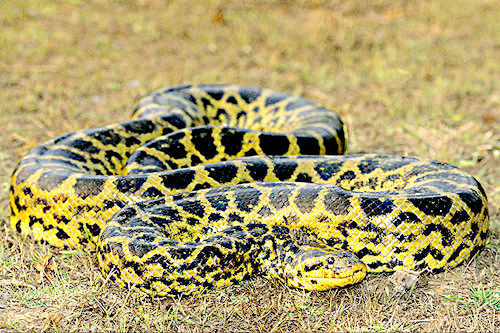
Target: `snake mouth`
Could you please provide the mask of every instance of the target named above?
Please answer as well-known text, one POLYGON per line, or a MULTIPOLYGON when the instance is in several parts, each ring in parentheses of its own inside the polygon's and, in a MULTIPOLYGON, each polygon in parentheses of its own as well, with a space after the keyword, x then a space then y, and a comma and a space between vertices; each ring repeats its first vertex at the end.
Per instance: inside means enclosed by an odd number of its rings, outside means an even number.
POLYGON ((297 277, 296 281, 289 281, 290 284, 301 289, 321 291, 325 291, 330 289, 344 287, 358 283, 363 280, 367 273, 367 267, 361 263, 353 267, 346 267, 343 269, 320 269, 313 272, 308 272, 300 277, 297 277))
POLYGON ((364 270, 360 268, 361 269, 352 270, 341 272, 333 272, 329 271, 323 272, 317 272, 320 274, 315 274, 307 275, 306 278, 312 279, 316 279, 320 280, 321 279, 325 280, 330 279, 336 279, 338 280, 349 279, 360 276, 364 276, 366 274, 366 270, 364 270))

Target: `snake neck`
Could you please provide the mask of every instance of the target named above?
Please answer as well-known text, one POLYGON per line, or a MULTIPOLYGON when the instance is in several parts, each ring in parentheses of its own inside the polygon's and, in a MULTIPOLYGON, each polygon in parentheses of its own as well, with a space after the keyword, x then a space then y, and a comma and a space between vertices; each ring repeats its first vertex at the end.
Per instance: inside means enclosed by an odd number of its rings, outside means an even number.
MULTIPOLYGON (((309 290, 324 290, 351 285, 359 282, 366 276, 367 268, 352 252, 303 244, 295 238, 293 232, 288 228, 280 226, 266 226, 274 237, 264 237, 258 238, 258 244, 259 250, 253 264, 266 277, 270 279, 277 279, 292 287, 309 290)), ((250 227, 250 234, 253 227, 250 227)))

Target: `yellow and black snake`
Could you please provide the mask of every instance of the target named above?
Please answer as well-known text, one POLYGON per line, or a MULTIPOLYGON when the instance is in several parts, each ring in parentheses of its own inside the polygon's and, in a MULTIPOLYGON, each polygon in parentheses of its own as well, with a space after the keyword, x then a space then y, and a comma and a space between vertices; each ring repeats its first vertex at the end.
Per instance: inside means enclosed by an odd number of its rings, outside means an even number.
POLYGON ((102 271, 120 285, 134 287, 156 295, 184 295, 232 284, 256 273, 275 278, 295 287, 311 290, 323 290, 359 282, 367 273, 398 270, 437 271, 453 267, 475 255, 485 244, 488 234, 488 216, 486 195, 480 184, 472 177, 451 165, 413 157, 369 154, 334 156, 345 152, 344 125, 335 113, 306 99, 261 88, 225 85, 184 85, 156 92, 141 100, 130 121, 65 134, 32 149, 20 162, 13 173, 10 191, 11 225, 21 233, 53 245, 74 247, 88 241, 96 246, 102 271))

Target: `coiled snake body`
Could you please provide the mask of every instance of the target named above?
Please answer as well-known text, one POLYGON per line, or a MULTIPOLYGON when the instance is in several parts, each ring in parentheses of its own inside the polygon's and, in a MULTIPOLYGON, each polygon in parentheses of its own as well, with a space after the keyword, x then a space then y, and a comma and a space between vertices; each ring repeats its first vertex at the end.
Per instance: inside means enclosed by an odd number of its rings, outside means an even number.
POLYGON ((488 233, 487 198, 481 186, 473 177, 450 165, 418 158, 369 154, 334 156, 345 151, 344 126, 335 113, 306 99, 255 87, 204 85, 176 87, 153 93, 140 102, 131 121, 69 133, 32 149, 20 162, 13 173, 10 191, 11 225, 17 231, 57 246, 77 246, 88 241, 96 246, 102 272, 121 285, 134 287, 156 295, 183 295, 232 284, 256 272, 279 279, 292 286, 312 290, 323 290, 359 282, 367 273, 398 270, 437 271, 453 267, 470 258, 484 246, 488 233))

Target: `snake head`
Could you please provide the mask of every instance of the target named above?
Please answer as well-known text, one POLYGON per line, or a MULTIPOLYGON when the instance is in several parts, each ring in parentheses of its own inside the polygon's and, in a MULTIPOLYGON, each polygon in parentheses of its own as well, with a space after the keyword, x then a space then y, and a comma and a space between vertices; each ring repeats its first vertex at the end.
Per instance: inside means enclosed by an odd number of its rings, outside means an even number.
POLYGON ((366 265, 350 252, 346 251, 325 250, 316 248, 309 248, 298 253, 285 263, 285 282, 292 287, 309 290, 319 290, 321 291, 351 285, 359 282, 366 276, 367 270, 366 265))

